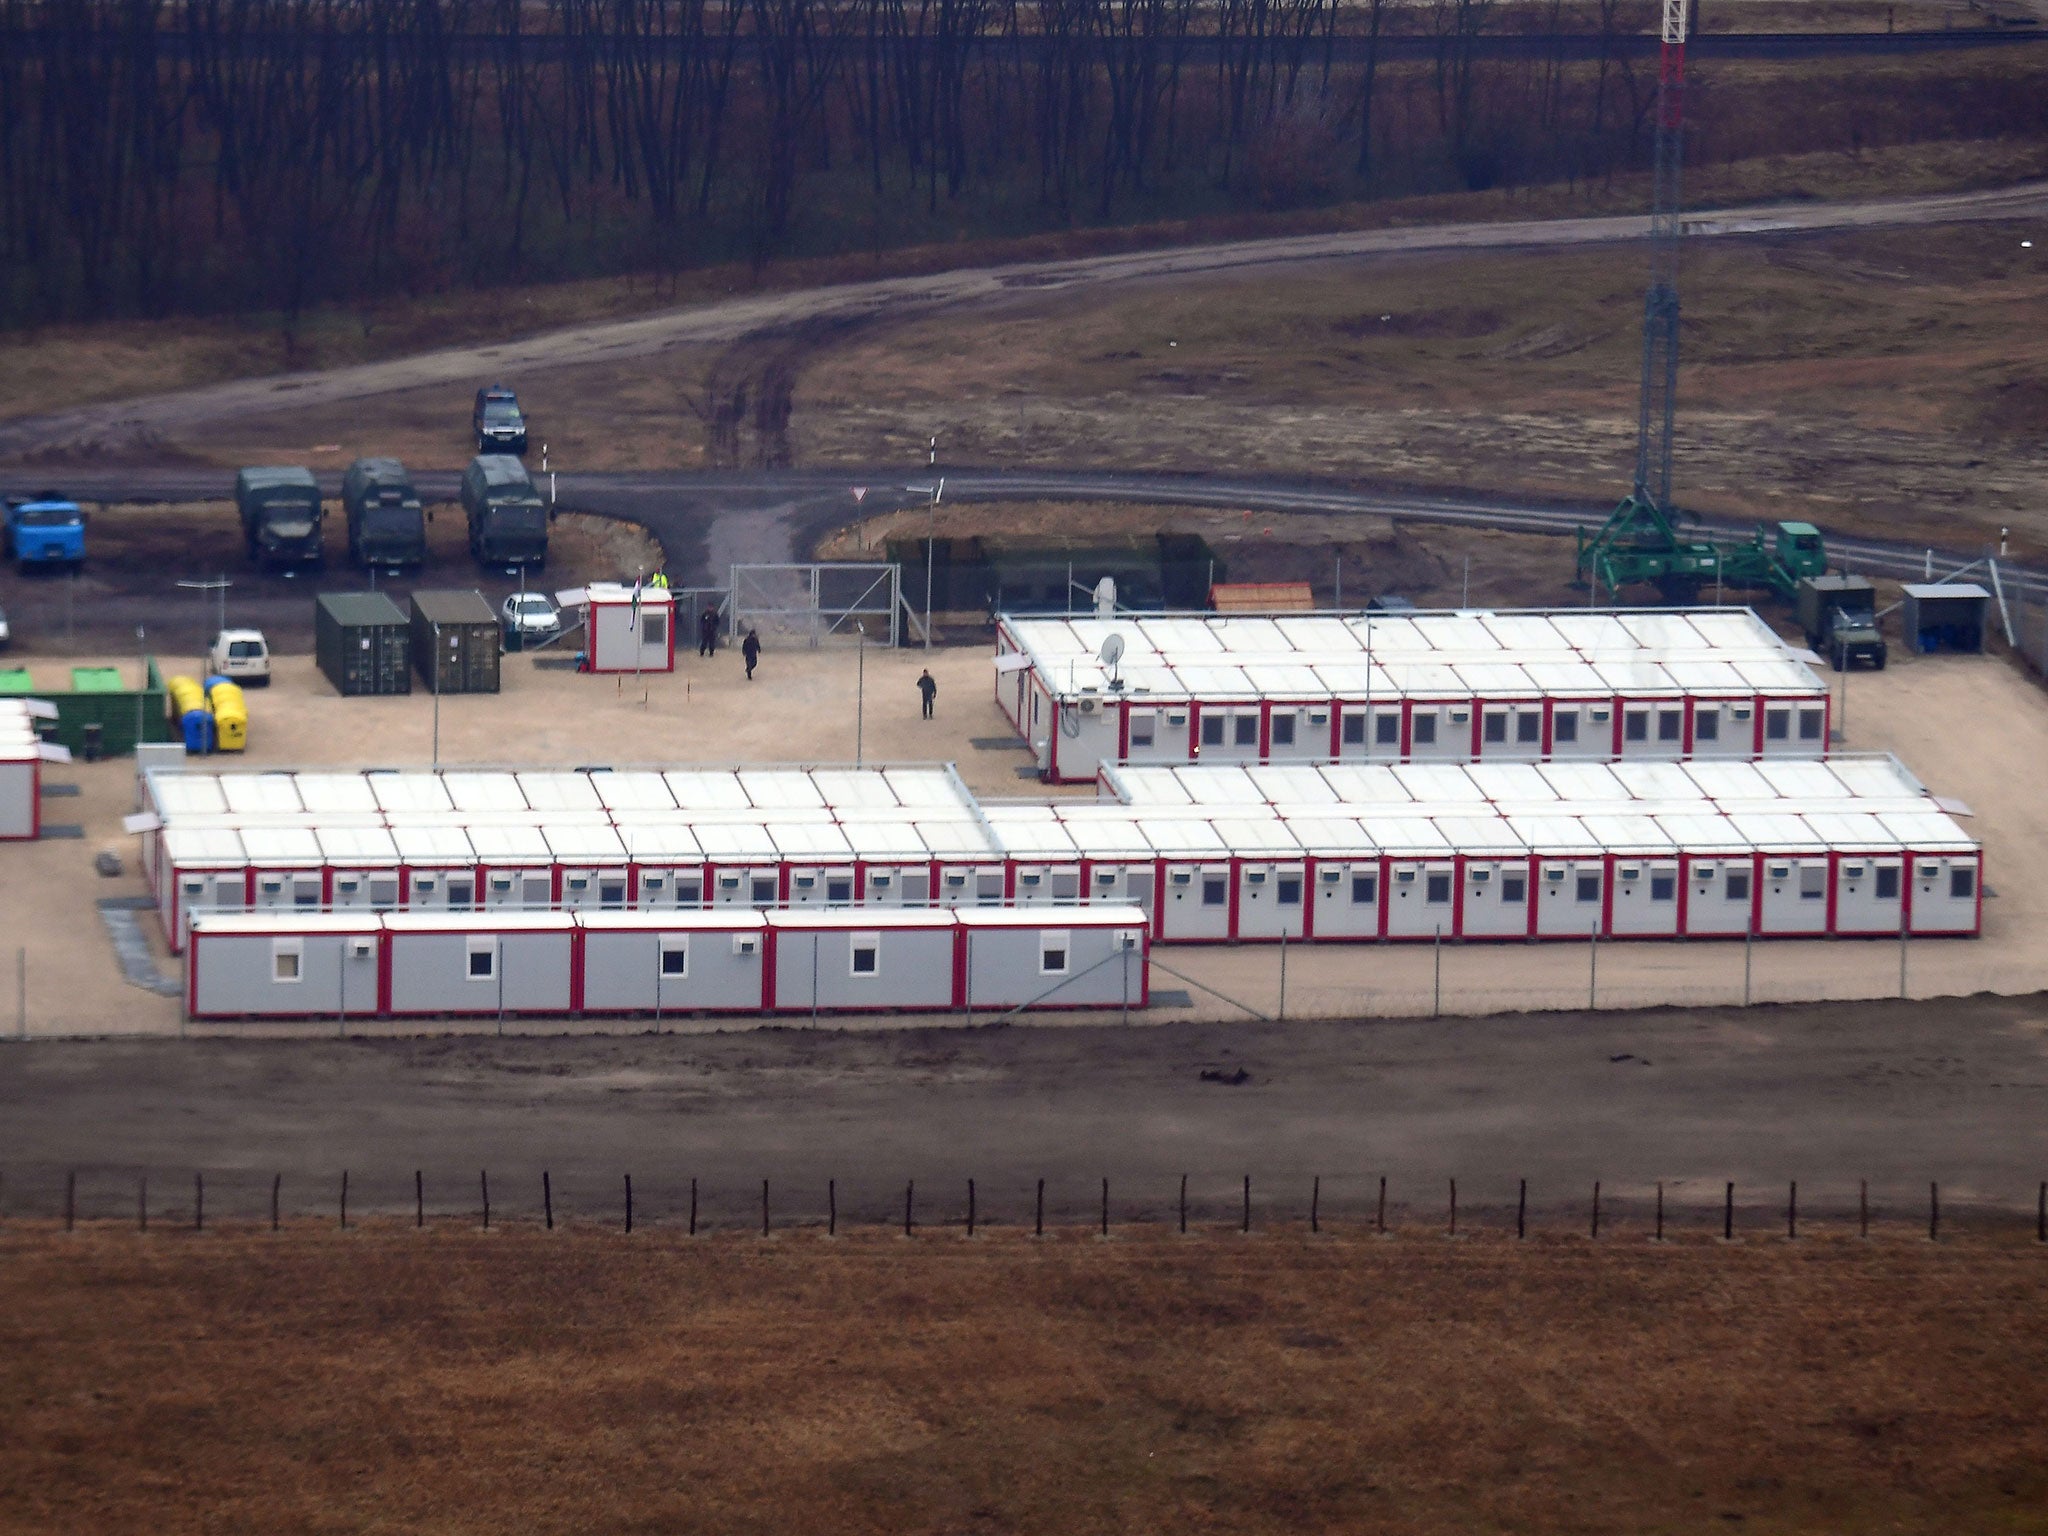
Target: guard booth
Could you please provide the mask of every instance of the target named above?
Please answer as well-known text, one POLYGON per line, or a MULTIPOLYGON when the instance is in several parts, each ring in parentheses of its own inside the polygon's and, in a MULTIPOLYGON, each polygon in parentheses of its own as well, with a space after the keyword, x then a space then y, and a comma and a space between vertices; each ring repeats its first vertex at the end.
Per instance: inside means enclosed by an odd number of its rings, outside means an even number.
POLYGON ((1939 651, 1982 652, 1991 594, 1984 587, 1971 583, 1917 583, 1903 586, 1903 624, 1908 643, 1918 652, 1925 654, 1939 651))
POLYGON ((593 583, 589 587, 557 595, 562 606, 583 608, 586 628, 585 669, 596 673, 647 672, 673 672, 675 659, 674 608, 671 592, 666 587, 632 586, 614 583, 593 583))

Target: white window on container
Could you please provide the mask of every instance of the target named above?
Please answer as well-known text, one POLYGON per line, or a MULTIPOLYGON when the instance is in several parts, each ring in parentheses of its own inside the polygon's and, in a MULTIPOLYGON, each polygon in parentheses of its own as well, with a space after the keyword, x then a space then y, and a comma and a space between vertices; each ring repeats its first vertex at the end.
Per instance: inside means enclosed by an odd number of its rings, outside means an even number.
POLYGON ((1765 740, 1770 741, 1783 741, 1789 739, 1790 727, 1790 711, 1782 708, 1766 709, 1765 716, 1765 740))
POLYGON ((1341 740, 1344 745, 1363 745, 1366 739, 1366 718, 1362 714, 1346 713, 1341 718, 1341 740))
POLYGON ((830 877, 827 882, 826 897, 828 902, 835 904, 849 904, 852 899, 853 882, 851 877, 830 877))
POLYGON ((1816 708, 1799 710, 1799 738, 1803 741, 1819 741, 1823 734, 1825 714, 1823 710, 1816 708))
POLYGON ((1800 897, 1804 900, 1819 900, 1825 898, 1827 882, 1827 868, 1823 865, 1809 863, 1800 868, 1800 897))
POLYGON ((1731 902, 1748 902, 1750 895, 1751 874, 1747 868, 1732 868, 1727 871, 1724 881, 1724 898, 1731 902))
POLYGON ((1412 741, 1415 746, 1434 745, 1437 738, 1437 717, 1432 713, 1416 714, 1412 721, 1412 741))
POLYGON ((1677 743, 1682 740, 1683 722, 1683 712, 1679 709, 1662 709, 1657 712, 1657 740, 1662 743, 1677 743))
POLYGON ((850 938, 849 961, 850 974, 857 977, 878 975, 879 966, 879 952, 880 942, 878 933, 854 934, 850 938))
POLYGON ((1540 744, 1541 734, 1541 715, 1533 711, 1525 710, 1517 713, 1516 720, 1516 739, 1519 744, 1528 745, 1540 744))
POLYGON ((497 975, 498 953, 498 941, 493 937, 472 937, 466 940, 466 977, 471 980, 493 980, 497 975))
POLYGON ((1240 714, 1233 718, 1233 744, 1237 746, 1256 746, 1258 738, 1258 721, 1255 716, 1240 714))
POLYGON ((977 905, 999 905, 1003 899, 1003 878, 1000 873, 990 872, 979 872, 976 877, 977 905))
POLYGON ((1650 880, 1650 898, 1652 902, 1670 902, 1676 899, 1676 875, 1672 872, 1653 871, 1650 880))
POLYGON ((1290 746, 1294 744, 1296 731, 1296 717, 1291 714, 1275 714, 1271 722, 1271 741, 1273 746, 1290 746))
POLYGON ((1276 901, 1278 905, 1300 905, 1302 898, 1302 879, 1298 876, 1283 876, 1276 881, 1276 901))
POLYGON ((295 984, 303 979, 303 958, 302 941, 298 939, 277 939, 272 941, 273 981, 295 984))
POLYGON ((1898 898, 1900 890, 1900 871, 1897 865, 1878 865, 1875 874, 1875 896, 1881 900, 1894 900, 1898 898))
POLYGON ((393 877, 374 878, 370 881, 369 898, 372 905, 381 908, 395 907, 398 899, 398 881, 393 877))
POLYGON ((1377 876, 1373 874, 1353 874, 1351 881, 1351 898, 1354 905, 1371 905, 1377 902, 1377 876))
POLYGON ((450 877, 447 889, 447 900, 449 907, 457 909, 466 909, 471 906, 474 898, 473 882, 469 879, 450 877))
POLYGON ((1599 902, 1601 895, 1601 881, 1599 875, 1581 873, 1576 878, 1576 900, 1581 903, 1599 902))
POLYGON ((1720 718, 1718 709, 1709 707, 1696 709, 1694 721, 1694 737, 1696 742, 1718 742, 1720 718))
POLYGON ((1070 951, 1070 932, 1047 932, 1040 935, 1040 973, 1044 975, 1064 975, 1068 972, 1070 951))
POLYGON ((1976 888, 1976 872, 1974 867, 1965 865, 1952 868, 1950 872, 1949 894, 1952 899, 1974 899, 1976 888))
POLYGON ((1640 709, 1629 709, 1624 712, 1623 723, 1623 738, 1625 742, 1640 742, 1648 740, 1649 711, 1640 709))
POLYGON ((1520 905, 1526 902, 1526 876, 1518 873, 1512 874, 1504 873, 1500 883, 1500 901, 1506 905, 1520 905))
POLYGON ((642 614, 642 642, 646 647, 665 650, 667 643, 667 614, 656 612, 642 614))
POLYGON ((756 876, 752 878, 751 895, 752 904, 759 906, 773 905, 777 900, 776 879, 771 876, 756 876))
POLYGON ((1150 747, 1154 744, 1156 717, 1150 712, 1141 712, 1130 715, 1129 738, 1131 748, 1150 747))
POLYGON ((1508 738, 1508 716, 1506 711, 1485 711, 1483 719, 1483 742, 1491 744, 1505 744, 1508 738))
POLYGON ((1222 876, 1205 876, 1203 880, 1203 906, 1208 907, 1221 907, 1227 905, 1228 899, 1227 880, 1222 876))
POLYGON ((1431 904, 1448 904, 1452 898, 1452 877, 1449 873, 1431 872, 1427 875, 1426 886, 1426 903, 1431 904))
POLYGON ((1224 718, 1213 714, 1202 717, 1200 729, 1202 746, 1221 746, 1224 740, 1224 718))
POLYGON ((676 901, 678 905, 695 906, 701 902, 701 882, 693 878, 679 878, 676 887, 676 901))
MULTIPOLYGON (((1374 728, 1375 740, 1376 745, 1398 747, 1400 736, 1400 718, 1397 713, 1390 711, 1376 712, 1374 728)), ((1431 725, 1431 739, 1433 739, 1434 725, 1432 720, 1431 725)))
POLYGON ((1575 711, 1559 711, 1554 713, 1552 723, 1553 742, 1557 745, 1576 744, 1578 737, 1579 717, 1575 711))
POLYGON ((663 977, 683 978, 688 976, 688 936, 673 936, 659 939, 659 963, 660 973, 663 977))

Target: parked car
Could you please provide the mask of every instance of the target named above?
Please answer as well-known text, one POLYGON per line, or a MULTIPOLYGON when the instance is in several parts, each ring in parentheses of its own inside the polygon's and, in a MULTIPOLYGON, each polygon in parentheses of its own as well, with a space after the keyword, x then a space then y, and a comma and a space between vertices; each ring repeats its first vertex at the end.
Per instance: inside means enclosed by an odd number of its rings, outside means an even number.
POLYGON ((507 596, 501 605, 501 615, 508 646, 528 647, 554 638, 562 632, 562 622, 559 610, 553 599, 544 593, 522 592, 507 596))
POLYGON ((209 676, 220 676, 241 684, 267 685, 270 680, 270 654, 262 631, 250 629, 227 629, 220 632, 208 653, 207 668, 209 676))
POLYGON ((6 550, 17 562, 22 574, 43 570, 80 570, 84 562, 86 516, 76 503, 58 491, 47 491, 30 498, 8 498, 5 522, 6 550))
POLYGON ((473 409, 472 428, 478 452, 483 454, 496 453, 525 454, 528 446, 527 426, 514 390, 501 386, 490 386, 477 391, 473 409))
POLYGON ((0 649, 4 649, 11 643, 11 629, 4 609, 0 609, 0 649))

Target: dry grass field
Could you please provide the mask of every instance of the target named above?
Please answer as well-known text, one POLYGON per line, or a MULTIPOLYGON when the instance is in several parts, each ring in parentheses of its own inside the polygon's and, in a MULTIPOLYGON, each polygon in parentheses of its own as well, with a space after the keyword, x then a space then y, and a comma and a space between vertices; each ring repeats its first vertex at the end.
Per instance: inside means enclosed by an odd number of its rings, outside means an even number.
POLYGON ((12 1532, 1257 1532, 2027 1532, 2048 1523, 2048 1290, 2033 1233, 1976 1230, 1937 1245, 1906 1231, 1713 1241, 1697 1221, 1680 1239, 1656 1246, 1639 1230, 1585 1238, 1287 1233, 1028 1237, 1020 1233, 746 1237, 524 1229, 166 1232, 12 1230, 0 1237, 0 1527, 12 1532))

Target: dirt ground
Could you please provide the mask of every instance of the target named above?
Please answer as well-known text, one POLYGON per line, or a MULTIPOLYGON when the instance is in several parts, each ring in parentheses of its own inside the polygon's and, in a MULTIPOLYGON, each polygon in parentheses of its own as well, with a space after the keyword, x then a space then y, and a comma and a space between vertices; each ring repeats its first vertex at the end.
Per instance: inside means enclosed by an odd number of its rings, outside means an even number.
MULTIPOLYGON (((1155 958, 1154 984, 1169 993, 1152 1020, 1386 1016, 1599 1006, 1624 1007, 1896 996, 1908 995, 2022 994, 2047 989, 2048 870, 2031 853, 2048 845, 2048 810, 2034 790, 2048 751, 2048 696, 2010 664, 1991 658, 1903 656, 1888 671, 1836 680, 1847 692, 1847 749, 1895 752, 1936 793, 1965 802, 1987 850, 1984 935, 1974 941, 1866 942, 1662 943, 1514 946, 1291 946, 1282 972, 1279 947, 1163 948, 1155 958)), ((940 685, 938 719, 918 719, 914 678, 928 660, 921 650, 787 649, 774 642, 753 685, 730 650, 710 662, 685 654, 674 675, 610 679, 575 675, 553 657, 507 657, 503 694, 443 697, 439 710, 439 761, 448 764, 847 762, 860 750, 867 761, 954 761, 978 794, 1043 795, 1043 787, 1016 774, 1028 761, 994 703, 987 648, 938 648, 928 661, 940 685)), ((79 785, 79 798, 47 801, 48 819, 81 825, 85 837, 0 846, 0 926, 26 954, 25 1004, 13 1021, 32 1035, 174 1032, 178 1005, 127 986, 115 970, 93 899, 141 891, 120 817, 135 807, 131 765, 118 761, 51 770, 50 779, 79 785), (131 869, 119 880, 91 876, 89 856, 100 848, 122 853, 131 869)), ((436 747, 432 695, 343 700, 319 677, 308 656, 280 658, 273 688, 254 692, 247 767, 428 763, 436 747)), ((896 1028, 919 1020, 892 1016, 848 1021, 849 1027, 896 1028)), ((190 669, 192 658, 164 657, 165 671, 190 669)), ((675 1019, 664 1028, 729 1027, 675 1019)), ((1078 1012, 1060 1023, 1101 1022, 1078 1012)))
POLYGON ((1032 1241, 1019 1235, 686 1240, 676 1234, 457 1230, 332 1232, 0 1235, 0 1391, 12 1407, 0 1454, 0 1523, 21 1532, 717 1530, 723 1532, 1495 1531, 1609 1533, 2034 1530, 2048 1492, 2048 1349, 2038 1251, 2031 1242, 1803 1238, 1798 1242, 1544 1240, 1202 1235, 1032 1241))
MULTIPOLYGON (((317 576, 257 571, 247 559, 232 502, 88 505, 89 560, 77 578, 20 574, 11 563, 0 563, 0 600, 16 636, 9 652, 28 658, 129 645, 139 623, 152 650, 204 651, 216 629, 216 594, 175 589, 180 580, 210 581, 224 575, 233 582, 224 605, 229 626, 260 628, 277 650, 311 652, 316 593, 365 590, 372 578, 347 559, 347 525, 338 503, 329 499, 324 524, 328 564, 317 576)), ((661 568, 661 546, 635 524, 564 512, 549 529, 549 565, 532 583, 548 592, 661 568)), ((430 509, 427 561, 398 581, 379 576, 375 583, 404 608, 413 589, 479 589, 493 606, 520 584, 501 570, 480 568, 470 554, 461 506, 441 502, 430 509)))

